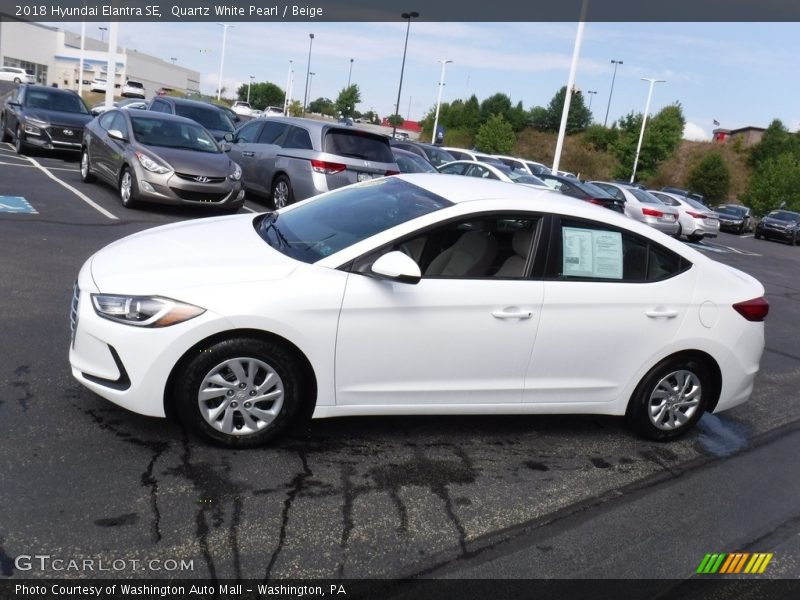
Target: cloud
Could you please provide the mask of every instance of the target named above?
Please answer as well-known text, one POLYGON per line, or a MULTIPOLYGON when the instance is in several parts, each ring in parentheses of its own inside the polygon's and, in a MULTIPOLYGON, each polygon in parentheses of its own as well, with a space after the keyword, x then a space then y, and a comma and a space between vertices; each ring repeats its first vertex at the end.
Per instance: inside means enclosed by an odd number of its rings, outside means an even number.
POLYGON ((706 132, 701 126, 691 122, 687 122, 684 128, 683 134, 683 138, 692 141, 710 141, 711 137, 710 133, 706 132))

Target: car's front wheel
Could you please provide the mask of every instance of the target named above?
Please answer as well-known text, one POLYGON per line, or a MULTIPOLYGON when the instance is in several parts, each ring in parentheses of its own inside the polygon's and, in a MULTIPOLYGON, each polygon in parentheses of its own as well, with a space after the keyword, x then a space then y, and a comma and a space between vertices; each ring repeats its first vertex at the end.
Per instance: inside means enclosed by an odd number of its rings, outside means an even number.
POLYGON ((84 148, 82 151, 80 166, 80 177, 82 182, 87 183, 93 182, 95 178, 91 171, 91 166, 88 148, 84 148))
POLYGON ((792 236, 790 242, 792 246, 797 246, 798 244, 798 235, 796 231, 792 236))
POLYGON ((682 227, 679 223, 679 226, 677 232, 672 236, 676 239, 680 240, 681 237, 683 233, 682 227))
POLYGON ((699 234, 694 233, 689 235, 688 234, 687 239, 691 242, 696 243, 702 240, 704 236, 701 234, 699 234))
POLYGON ((11 135, 8 133, 6 127, 7 127, 5 113, 0 118, 0 135, 1 141, 7 143, 11 141, 12 139, 11 135))
POLYGON ((18 125, 16 129, 15 140, 14 145, 16 153, 21 155, 25 153, 27 146, 22 138, 22 128, 18 125))
POLYGON ((696 359, 677 356, 665 360, 651 370, 641 381, 631 399, 626 416, 629 422, 636 431, 648 439, 664 441, 676 438, 684 434, 695 425, 705 411, 713 391, 711 379, 704 364, 696 359))
POLYGON ((174 397, 178 416, 185 425, 204 438, 226 446, 242 448, 262 445, 280 435, 301 413, 302 396, 300 372, 294 356, 281 345, 251 338, 236 338, 215 343, 199 352, 180 368, 175 377, 174 397))
POLYGON ((294 202, 294 196, 290 180, 285 175, 281 175, 273 182, 271 194, 273 205, 276 210, 284 207, 294 202))
POLYGON ((137 204, 136 197, 136 183, 135 178, 132 172, 128 167, 124 167, 121 173, 119 181, 119 194, 122 205, 127 208, 134 208, 137 204))

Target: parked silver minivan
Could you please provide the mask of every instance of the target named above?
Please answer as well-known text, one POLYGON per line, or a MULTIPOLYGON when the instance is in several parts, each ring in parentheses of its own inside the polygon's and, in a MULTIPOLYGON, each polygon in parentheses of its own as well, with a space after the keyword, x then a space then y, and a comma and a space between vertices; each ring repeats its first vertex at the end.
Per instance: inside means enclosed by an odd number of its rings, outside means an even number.
POLYGON ((261 119, 250 121, 226 138, 231 159, 242 167, 245 189, 257 194, 270 197, 276 209, 291 203, 357 182, 399 173, 387 137, 351 126, 340 126, 322 121, 293 117, 276 119, 261 119))

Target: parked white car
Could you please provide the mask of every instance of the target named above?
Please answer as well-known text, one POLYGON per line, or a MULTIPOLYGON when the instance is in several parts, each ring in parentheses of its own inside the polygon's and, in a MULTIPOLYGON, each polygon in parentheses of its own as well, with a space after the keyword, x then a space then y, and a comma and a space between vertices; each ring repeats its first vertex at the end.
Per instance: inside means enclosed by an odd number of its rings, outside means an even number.
POLYGON ((122 85, 121 94, 123 97, 138 98, 145 99, 145 89, 143 83, 136 81, 131 80, 127 80, 123 86, 122 85))
POLYGON ((4 81, 16 83, 28 83, 35 84, 36 80, 35 76, 29 73, 25 69, 14 67, 0 67, 0 81, 4 81))
POLYGON ((723 412, 750 397, 764 346, 764 318, 768 311, 763 287, 756 279, 617 213, 547 191, 506 183, 432 174, 387 177, 346 187, 267 214, 248 214, 178 223, 143 231, 109 245, 88 259, 79 273, 72 302, 70 361, 74 378, 99 395, 140 414, 161 417, 173 412, 189 427, 209 440, 235 447, 255 446, 273 439, 298 418, 365 415, 591 413, 625 416, 642 435, 655 439, 671 439, 688 431, 705 411, 723 412))
POLYGON ((457 175, 522 184, 541 189, 552 189, 537 177, 522 171, 514 170, 502 164, 494 164, 473 160, 456 160, 436 167, 441 174, 457 175))
POLYGON ((647 191, 665 204, 676 208, 679 212, 679 224, 680 228, 677 236, 684 235, 689 241, 696 242, 704 238, 713 238, 719 235, 720 224, 717 214, 698 201, 691 198, 657 190, 649 190, 647 191))
POLYGON ((610 194, 615 198, 624 202, 626 216, 644 223, 668 235, 680 237, 679 211, 675 208, 666 205, 646 191, 630 185, 608 182, 591 181, 591 183, 599 187, 610 194))
POLYGON ((543 174, 550 175, 551 171, 548 167, 540 163, 520 158, 500 155, 495 155, 492 157, 499 160, 511 169, 528 173, 535 176, 539 176, 543 174))
POLYGON ((105 92, 107 88, 108 83, 105 78, 96 78, 91 81, 90 87, 91 92, 105 92))
POLYGON ((251 105, 247 102, 243 101, 235 101, 231 107, 232 110, 237 114, 245 116, 252 116, 252 109, 251 105))

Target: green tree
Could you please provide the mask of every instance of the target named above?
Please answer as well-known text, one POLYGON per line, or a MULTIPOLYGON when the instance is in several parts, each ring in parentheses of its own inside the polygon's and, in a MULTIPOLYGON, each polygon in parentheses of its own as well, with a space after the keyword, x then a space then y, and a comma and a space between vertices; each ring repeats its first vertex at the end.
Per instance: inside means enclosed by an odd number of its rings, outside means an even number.
MULTIPOLYGON (((646 128, 637 168, 637 180, 647 180, 655 175, 659 165, 674 154, 681 142, 685 121, 681 105, 677 102, 664 108, 647 122, 646 128)), ((631 173, 642 123, 643 114, 631 112, 618 121, 619 135, 610 148, 620 163, 614 177, 629 178, 631 173)))
POLYGON ((800 164, 794 155, 788 152, 775 157, 765 159, 753 174, 748 184, 744 197, 747 204, 752 207, 756 214, 762 215, 771 210, 778 208, 782 202, 786 203, 784 208, 796 211, 800 210, 800 164))
POLYGON ((583 141, 595 150, 606 152, 617 141, 620 131, 616 128, 607 128, 600 124, 591 124, 586 130, 583 137, 583 141))
POLYGON ((727 198, 730 188, 731 175, 727 163, 720 152, 715 151, 708 154, 691 170, 687 178, 687 184, 692 191, 700 193, 713 203, 717 203, 727 198))
MULTIPOLYGON (((250 87, 250 105, 254 108, 262 109, 268 106, 283 106, 285 95, 284 91, 274 83, 268 82, 262 82, 258 83, 253 83, 250 87)), ((237 99, 241 101, 246 101, 248 94, 248 84, 242 84, 237 90, 237 99)))
POLYGON ((487 122, 493 115, 502 115, 507 121, 507 116, 512 106, 510 98, 506 94, 500 93, 495 93, 495 94, 487 98, 480 103, 480 118, 483 123, 487 122))
MULTIPOLYGON (((541 107, 536 107, 531 111, 532 125, 541 131, 559 131, 566 95, 566 86, 562 86, 556 93, 542 113, 541 107)), ((569 135, 586 129, 592 121, 592 113, 586 106, 581 92, 576 90, 572 96, 567 121, 566 133, 569 135)))
POLYGON ((390 126, 395 127, 400 127, 404 124, 404 119, 401 115, 393 114, 386 119, 390 126))
POLYGON ((288 111, 290 116, 299 117, 303 117, 303 107, 299 100, 294 100, 290 103, 288 111))
POLYGON ((515 133, 523 130, 528 123, 528 115, 524 109, 522 101, 519 101, 515 107, 511 108, 505 116, 511 125, 515 133))
POLYGON ((356 105, 361 102, 360 92, 357 84, 353 84, 348 87, 341 90, 335 103, 335 112, 343 117, 349 117, 353 115, 356 105))
POLYGON ((750 166, 757 167, 766 160, 776 158, 782 154, 791 153, 800 156, 800 141, 797 136, 790 133, 781 120, 775 119, 770 124, 764 133, 759 143, 752 148, 748 162, 750 166))
POLYGON ((555 129, 550 122, 550 114, 546 107, 536 106, 530 109, 528 117, 528 122, 530 126, 539 131, 551 131, 555 129))
POLYGON ((511 152, 514 147, 516 139, 512 126, 501 114, 494 114, 478 129, 475 139, 476 146, 484 152, 495 154, 507 154, 511 152))
POLYGON ((331 116, 335 115, 335 109, 333 101, 327 98, 320 97, 315 100, 310 102, 308 106, 308 112, 321 114, 331 116))

